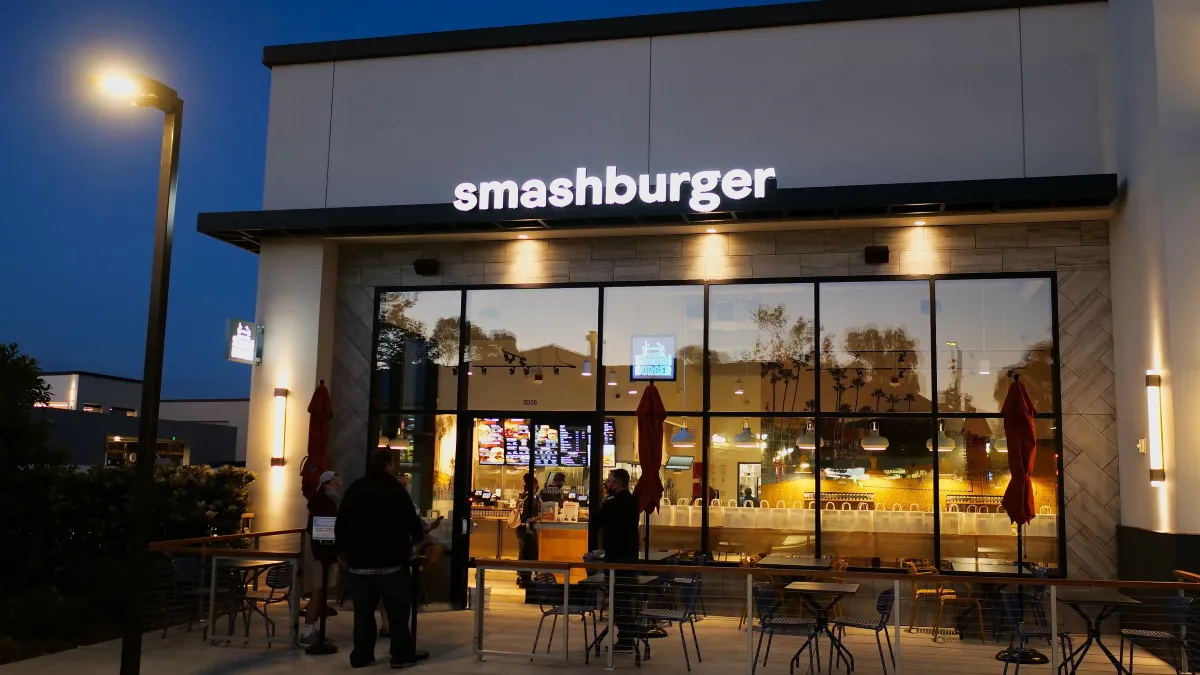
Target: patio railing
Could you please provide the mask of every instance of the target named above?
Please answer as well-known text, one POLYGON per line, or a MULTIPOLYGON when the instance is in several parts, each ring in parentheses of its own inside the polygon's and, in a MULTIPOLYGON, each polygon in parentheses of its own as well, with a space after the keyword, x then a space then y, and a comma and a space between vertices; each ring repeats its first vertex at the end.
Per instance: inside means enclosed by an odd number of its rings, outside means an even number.
POLYGON ((657 669, 668 664, 673 671, 827 672, 831 669, 859 673, 935 673, 939 675, 1019 672, 1039 672, 1054 673, 1131 672, 1158 674, 1199 670, 1200 576, 1174 582, 1069 580, 1031 577, 946 575, 914 564, 906 573, 846 571, 797 567, 722 567, 688 564, 623 564, 477 560, 468 592, 474 614, 473 651, 477 660, 495 657, 598 663, 611 668, 653 661, 657 669))

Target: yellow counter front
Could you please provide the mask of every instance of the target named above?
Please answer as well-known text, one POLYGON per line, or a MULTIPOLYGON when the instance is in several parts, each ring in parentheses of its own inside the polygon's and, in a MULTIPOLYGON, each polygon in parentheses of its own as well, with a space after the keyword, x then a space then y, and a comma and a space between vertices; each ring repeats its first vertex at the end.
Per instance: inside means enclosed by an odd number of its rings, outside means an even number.
POLYGON ((588 551, 588 524, 584 522, 540 522, 535 526, 538 533, 538 542, 539 560, 543 561, 564 562, 580 562, 588 551))

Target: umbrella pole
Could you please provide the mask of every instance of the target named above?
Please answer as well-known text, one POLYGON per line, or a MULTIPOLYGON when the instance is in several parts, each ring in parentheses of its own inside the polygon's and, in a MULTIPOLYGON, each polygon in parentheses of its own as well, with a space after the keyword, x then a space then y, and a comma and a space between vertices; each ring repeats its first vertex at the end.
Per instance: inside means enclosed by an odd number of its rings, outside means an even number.
POLYGON ((643 534, 643 540, 644 562, 649 562, 650 532, 649 533, 650 528, 649 513, 646 513, 645 516, 643 534))
MULTIPOLYGON (((1023 651, 1015 648, 1003 650, 996 655, 996 659, 1007 663, 1034 664, 1044 664, 1049 663, 1049 658, 1039 651, 1027 646, 1023 651)), ((1018 524, 1017 535, 1017 578, 1023 577, 1024 567, 1024 551, 1023 540, 1024 524, 1018 524)), ((1023 621, 1024 615, 1024 586, 1019 586, 1018 604, 1020 615, 1016 618, 1017 624, 1011 628, 1015 631, 1023 621)), ((1051 627, 1052 633, 1055 627, 1051 627)))

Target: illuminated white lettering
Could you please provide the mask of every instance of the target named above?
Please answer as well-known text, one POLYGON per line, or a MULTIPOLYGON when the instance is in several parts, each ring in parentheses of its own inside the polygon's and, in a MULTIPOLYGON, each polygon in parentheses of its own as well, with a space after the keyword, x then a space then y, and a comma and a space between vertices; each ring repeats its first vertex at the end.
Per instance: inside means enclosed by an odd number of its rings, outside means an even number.
POLYGON ((575 180, 561 176, 548 181, 532 177, 519 186, 514 180, 461 183, 454 188, 453 207, 460 211, 525 208, 530 209, 592 205, 626 206, 636 198, 647 204, 681 202, 684 198, 684 185, 689 184, 687 204, 695 212, 708 213, 720 208, 722 197, 737 201, 751 197, 758 199, 766 197, 767 182, 776 178, 775 168, 735 169, 725 172, 714 170, 632 175, 620 174, 617 166, 606 166, 603 176, 589 175, 585 167, 576 169, 575 180))

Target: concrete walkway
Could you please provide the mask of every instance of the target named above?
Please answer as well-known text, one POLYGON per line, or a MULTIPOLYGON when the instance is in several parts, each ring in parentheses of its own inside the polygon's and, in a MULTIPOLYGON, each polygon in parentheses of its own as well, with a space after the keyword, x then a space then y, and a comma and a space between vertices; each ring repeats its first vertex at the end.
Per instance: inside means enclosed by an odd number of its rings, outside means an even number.
MULTIPOLYGON (((378 665, 361 671, 349 668, 350 612, 346 610, 329 622, 329 635, 343 649, 334 656, 311 657, 298 650, 235 643, 211 646, 202 642, 199 627, 190 633, 173 628, 165 640, 158 633, 146 635, 141 672, 153 675, 280 675, 387 671, 387 644, 377 645, 378 665)), ((532 664, 525 657, 493 656, 478 664, 471 654, 472 612, 425 612, 420 617, 419 642, 433 657, 410 672, 444 675, 508 675, 515 670, 561 675, 582 675, 606 672, 603 657, 583 664, 582 627, 576 620, 570 627, 571 662, 540 660, 532 664)), ((941 675, 1000 674, 1004 664, 993 659, 1000 645, 975 641, 936 643, 927 635, 903 634, 900 673, 937 673, 941 675)), ((747 634, 738 630, 738 619, 713 616, 696 623, 703 662, 697 664, 690 633, 686 642, 692 655, 692 675, 723 675, 747 672, 747 634)), ((1 675, 117 675, 121 643, 112 641, 0 667, 1 675)), ((539 615, 534 607, 494 600, 485 617, 485 649, 526 653, 532 648, 539 615)), ((671 675, 687 675, 676 628, 670 628, 667 639, 652 640, 653 658, 640 670, 671 675)), ((873 634, 851 630, 845 641, 856 657, 855 675, 874 675, 883 673, 873 634)), ((797 637, 777 635, 766 668, 760 664, 756 672, 765 675, 788 674, 788 658, 799 645, 797 637)), ((1148 653, 1138 649, 1135 671, 1147 675, 1174 673, 1174 669, 1148 653)), ((1096 650, 1078 671, 1089 675, 1116 671, 1096 650)), ((618 670, 634 670, 633 657, 621 654, 614 664, 618 670)), ((1022 666, 1023 673, 1052 675, 1050 666, 1022 666)), ((553 642, 553 654, 562 654, 562 623, 553 642)), ((539 651, 545 652, 550 621, 546 620, 539 651)), ((262 623, 253 624, 252 630, 261 633, 262 623)), ((822 673, 829 667, 823 660, 822 673)))

